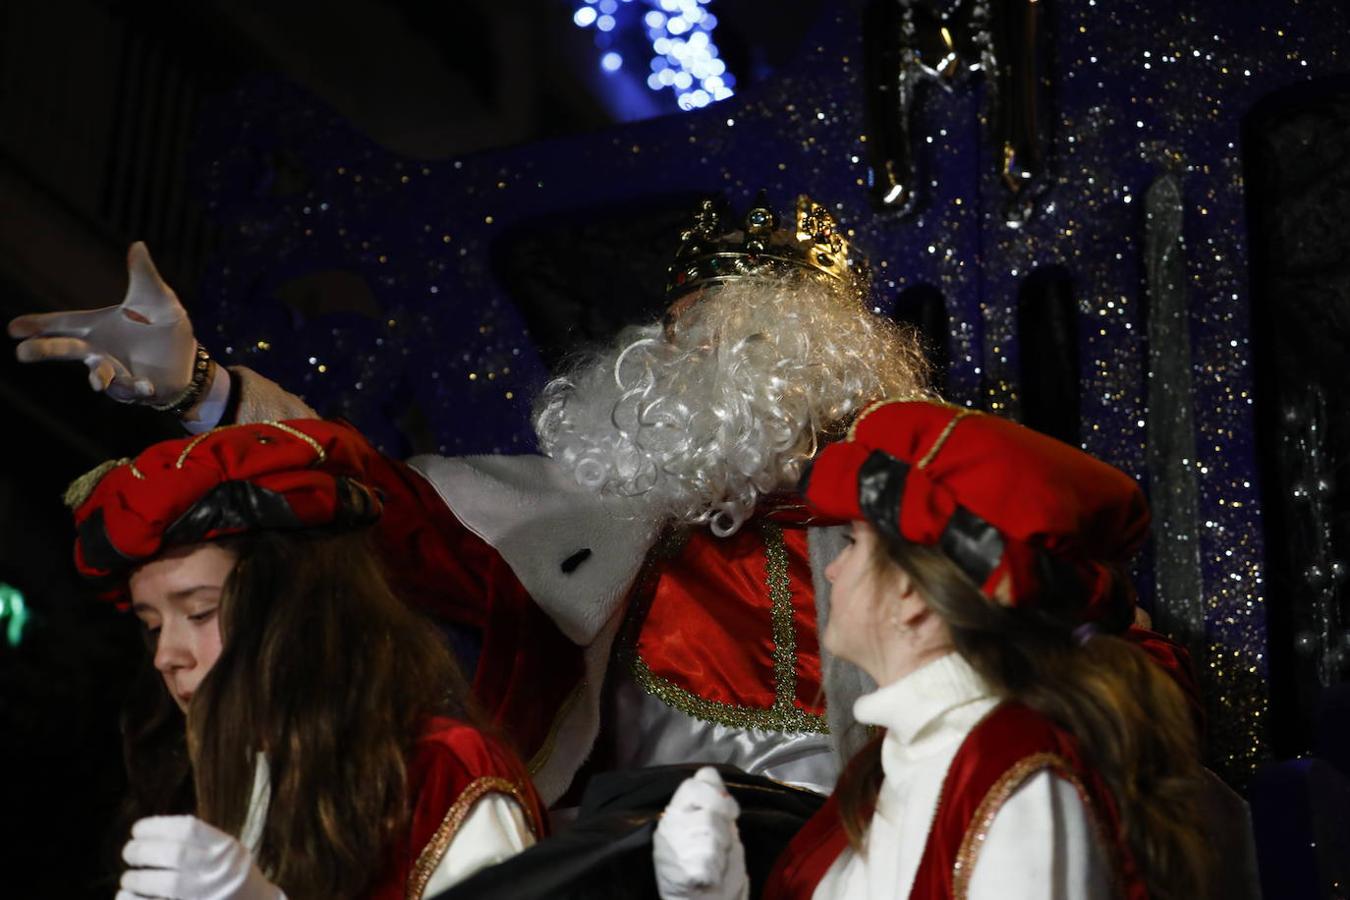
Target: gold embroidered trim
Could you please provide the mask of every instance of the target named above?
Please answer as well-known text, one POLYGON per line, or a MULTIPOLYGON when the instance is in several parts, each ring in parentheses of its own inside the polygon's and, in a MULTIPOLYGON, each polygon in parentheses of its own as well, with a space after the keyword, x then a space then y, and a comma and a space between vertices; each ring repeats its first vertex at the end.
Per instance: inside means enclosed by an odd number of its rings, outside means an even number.
POLYGON ((700 697, 651 672, 640 656, 634 655, 631 665, 631 672, 636 683, 645 691, 677 710, 702 721, 740 728, 756 728, 786 732, 828 733, 825 717, 808 713, 794 705, 789 709, 782 709, 776 702, 771 708, 757 708, 723 703, 700 697))
POLYGON ((641 689, 677 710, 699 720, 739 728, 755 728, 785 732, 829 733, 825 717, 807 712, 796 705, 796 637, 788 566, 789 562, 781 526, 766 522, 759 527, 765 543, 766 582, 771 602, 771 625, 774 647, 773 651, 775 698, 771 708, 759 708, 719 702, 701 697, 652 672, 635 648, 631 653, 630 672, 641 689))
POLYGON ((948 439, 956 426, 962 419, 975 414, 974 410, 964 408, 959 410, 947 424, 933 445, 917 464, 917 468, 922 469, 928 466, 948 439))
POLYGON ((519 803, 525 813, 527 824, 538 839, 537 826, 529 812, 529 807, 519 787, 509 779, 497 776, 489 776, 476 779, 466 788, 449 808, 436 831, 421 852, 409 874, 405 896, 410 900, 420 900, 427 885, 473 805, 488 793, 504 794, 519 803))
POLYGON ((535 776, 543 767, 555 749, 561 725, 584 695, 588 683, 584 678, 564 701, 554 718, 551 727, 539 749, 527 764, 527 770, 531 776, 535 776))
POLYGON ((782 713, 795 708, 796 686, 796 639, 789 572, 789 561, 781 526, 770 522, 765 522, 759 527, 764 540, 766 560, 766 579, 771 605, 771 622, 774 645, 773 655, 775 686, 774 708, 782 713))
POLYGON ((244 428, 262 426, 270 426, 299 439, 308 444, 314 451, 317 457, 312 465, 321 465, 326 459, 326 452, 320 443, 313 437, 291 426, 279 421, 265 421, 263 422, 241 423, 219 427, 203 433, 195 437, 184 449, 175 463, 175 469, 182 469, 188 456, 202 442, 208 438, 225 430, 237 428, 244 428))
MULTIPOLYGON (((1033 775, 1044 769, 1049 769, 1072 785, 1079 795, 1087 812, 1100 848, 1106 849, 1114 846, 1106 840, 1104 828, 1085 788, 1062 757, 1055 753, 1043 752, 1030 755, 1011 766, 992 786, 975 811, 964 835, 953 866, 953 900, 966 900, 976 862, 996 815, 1007 800, 1033 775)), ((1114 858, 1114 853, 1106 855, 1109 860, 1114 858)))
POLYGON ((137 467, 134 460, 128 460, 127 463, 129 470, 136 479, 144 481, 146 477, 137 467))

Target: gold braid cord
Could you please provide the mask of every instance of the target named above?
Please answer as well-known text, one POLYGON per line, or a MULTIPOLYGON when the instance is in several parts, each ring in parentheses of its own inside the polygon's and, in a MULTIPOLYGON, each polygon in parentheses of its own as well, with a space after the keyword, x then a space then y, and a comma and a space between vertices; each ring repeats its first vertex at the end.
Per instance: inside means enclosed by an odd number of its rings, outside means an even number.
POLYGON ((1115 845, 1107 841, 1104 827, 1085 788, 1064 759, 1057 754, 1044 752, 1030 755, 1011 766, 995 783, 986 794, 974 813, 963 838, 953 865, 953 900, 967 900, 970 883, 977 860, 996 815, 1009 798, 1031 777, 1041 771, 1047 769, 1071 784, 1077 792, 1088 814, 1099 848, 1108 851, 1104 857, 1115 861, 1115 853, 1108 850, 1115 845))
POLYGON ((771 602, 771 626, 774 643, 773 660, 774 665, 775 699, 770 708, 758 708, 724 703, 703 698, 654 673, 634 650, 629 667, 634 678, 642 689, 677 710, 699 720, 740 728, 755 728, 785 732, 829 733, 825 717, 806 712, 795 704, 797 650, 787 552, 780 525, 765 522, 760 528, 765 544, 767 577, 766 582, 771 602))
POLYGON ((405 896, 410 900, 420 900, 427 885, 471 809, 478 800, 490 793, 502 794, 516 801, 525 812, 527 822, 538 839, 538 823, 533 822, 528 811, 530 807, 519 787, 511 780, 496 775, 476 779, 464 790, 447 811, 440 825, 420 854, 409 875, 405 896))
MULTIPOLYGON (((854 418, 846 433, 846 440, 851 441, 856 440, 856 432, 860 422, 881 407, 894 404, 903 404, 918 401, 949 408, 957 413, 955 419, 950 422, 935 444, 934 448, 930 449, 928 456, 933 455, 950 434, 951 429, 955 427, 955 422, 969 415, 982 414, 977 410, 966 408, 919 392, 912 396, 889 397, 874 401, 865 406, 854 418)), ((921 468, 932 460, 925 456, 925 461, 920 464, 921 468)))
POLYGON ((934 444, 924 456, 917 462, 917 468, 921 469, 925 468, 931 463, 954 430, 956 426, 962 419, 975 414, 975 411, 968 409, 959 409, 940 434, 934 444))
POLYGON ((552 724, 542 744, 527 764, 527 770, 532 777, 537 775, 552 755, 557 743, 559 732, 563 723, 576 705, 584 697, 588 682, 584 677, 568 696, 555 716, 552 724))
MULTIPOLYGON (((182 469, 189 455, 203 442, 225 430, 244 428, 272 427, 307 443, 316 454, 316 458, 311 465, 321 465, 326 459, 326 452, 320 443, 313 437, 291 426, 279 421, 241 423, 221 426, 201 434, 189 442, 182 451, 175 464, 175 469, 182 469)), ((259 435, 259 443, 269 443, 270 439, 259 435)))

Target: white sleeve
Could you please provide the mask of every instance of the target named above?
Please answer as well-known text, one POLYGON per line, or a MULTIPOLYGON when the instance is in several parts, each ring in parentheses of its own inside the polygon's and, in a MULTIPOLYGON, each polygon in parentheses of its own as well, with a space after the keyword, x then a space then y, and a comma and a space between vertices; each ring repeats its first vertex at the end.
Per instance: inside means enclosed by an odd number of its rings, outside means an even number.
POLYGON ((231 385, 231 378, 228 368, 216 363, 212 381, 204 397, 195 411, 195 415, 192 419, 185 416, 180 420, 185 430, 192 434, 199 434, 215 428, 223 417, 228 402, 231 385))
POLYGON ((1027 780, 1000 808, 989 828, 987 838, 978 853, 969 888, 969 900, 1106 900, 1114 895, 1110 865, 1099 846, 1087 808, 1072 784, 1048 771, 1041 771, 1027 780))
POLYGON ((524 811, 514 799, 499 793, 488 793, 474 803, 429 879, 420 896, 430 897, 454 885, 480 870, 512 857, 533 844, 535 840, 524 811))

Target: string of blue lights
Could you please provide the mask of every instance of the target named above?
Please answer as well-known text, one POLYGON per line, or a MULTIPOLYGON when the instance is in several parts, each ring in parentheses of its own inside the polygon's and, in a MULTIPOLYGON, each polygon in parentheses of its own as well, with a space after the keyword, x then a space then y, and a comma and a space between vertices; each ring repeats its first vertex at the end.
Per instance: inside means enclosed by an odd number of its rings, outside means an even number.
POLYGON ((594 30, 597 46, 603 51, 599 66, 609 74, 625 69, 624 51, 631 47, 630 54, 650 54, 646 84, 655 93, 670 91, 679 110, 693 110, 733 96, 736 79, 719 56, 719 50, 712 37, 718 19, 707 7, 712 0, 584 0, 573 12, 573 22, 581 28, 594 30), (637 39, 639 32, 646 40, 640 43, 637 39))

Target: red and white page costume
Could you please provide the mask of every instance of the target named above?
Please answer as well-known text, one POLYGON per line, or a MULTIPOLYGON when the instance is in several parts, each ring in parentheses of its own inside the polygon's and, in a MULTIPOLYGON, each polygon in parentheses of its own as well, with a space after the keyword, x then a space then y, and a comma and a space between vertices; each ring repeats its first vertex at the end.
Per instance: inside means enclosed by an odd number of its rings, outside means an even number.
POLYGON ((860 853, 850 847, 833 798, 811 819, 782 855, 765 893, 776 898, 986 898, 1141 898, 1146 896, 1130 855, 1119 838, 1114 803, 1090 770, 1081 764, 1074 739, 1026 707, 999 702, 961 656, 952 653, 859 700, 854 708, 859 720, 888 729, 882 748, 883 781, 860 853))

